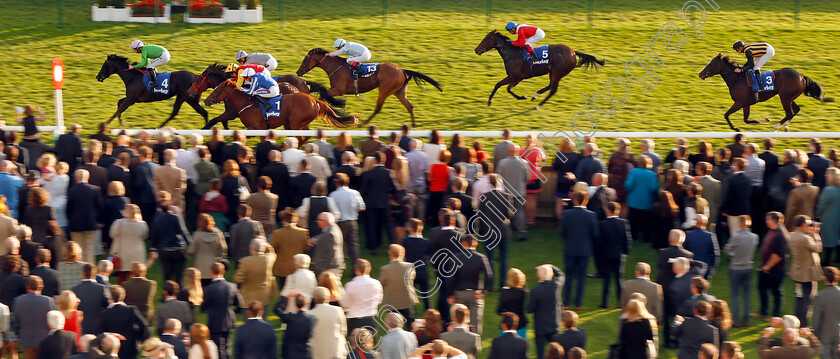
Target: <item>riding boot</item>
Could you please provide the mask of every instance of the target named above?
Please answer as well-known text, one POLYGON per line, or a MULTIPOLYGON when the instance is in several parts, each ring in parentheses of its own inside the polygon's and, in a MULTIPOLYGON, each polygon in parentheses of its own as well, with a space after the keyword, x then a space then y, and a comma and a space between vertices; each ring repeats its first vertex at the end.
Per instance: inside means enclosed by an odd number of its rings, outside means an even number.
POLYGON ((257 101, 261 104, 262 104, 265 109, 268 110, 269 108, 269 99, 261 96, 254 96, 257 101))
POLYGON ((759 100, 759 95, 763 85, 763 82, 761 76, 761 71, 759 70, 754 70, 755 77, 756 79, 756 83, 758 86, 758 91, 755 92, 755 97, 757 103, 759 100))
POLYGON ((157 72, 155 68, 147 68, 148 71, 151 84, 152 88, 153 87, 157 86, 158 83, 157 78, 157 72))

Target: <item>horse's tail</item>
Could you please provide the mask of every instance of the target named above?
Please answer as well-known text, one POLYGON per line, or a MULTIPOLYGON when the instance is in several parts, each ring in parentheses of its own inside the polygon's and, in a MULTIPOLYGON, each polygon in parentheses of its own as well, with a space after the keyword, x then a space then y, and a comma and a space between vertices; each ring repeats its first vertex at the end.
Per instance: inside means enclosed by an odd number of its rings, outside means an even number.
POLYGON ((342 99, 337 98, 330 94, 328 89, 324 86, 319 83, 312 81, 306 80, 306 83, 309 87, 310 92, 318 92, 320 99, 324 100, 332 106, 337 107, 345 107, 346 101, 342 99))
POLYGON ((441 85, 437 81, 426 75, 419 72, 403 69, 406 75, 406 79, 404 85, 408 83, 412 78, 418 86, 418 87, 423 88, 425 83, 429 83, 437 89, 442 92, 443 91, 441 85))
POLYGON ((828 97, 823 97, 824 89, 818 83, 806 76, 802 76, 804 77, 805 87, 804 93, 808 96, 812 97, 816 99, 821 102, 834 102, 834 98, 828 97))
POLYGON ((318 118, 324 121, 327 125, 342 128, 350 128, 354 126, 358 123, 358 117, 350 115, 345 115, 340 112, 339 113, 322 100, 315 98, 316 104, 319 108, 316 112, 318 118))
POLYGON ((593 70, 598 70, 600 67, 605 65, 605 59, 598 60, 597 58, 591 55, 582 52, 574 51, 578 59, 576 67, 582 67, 586 70, 595 69, 593 70))

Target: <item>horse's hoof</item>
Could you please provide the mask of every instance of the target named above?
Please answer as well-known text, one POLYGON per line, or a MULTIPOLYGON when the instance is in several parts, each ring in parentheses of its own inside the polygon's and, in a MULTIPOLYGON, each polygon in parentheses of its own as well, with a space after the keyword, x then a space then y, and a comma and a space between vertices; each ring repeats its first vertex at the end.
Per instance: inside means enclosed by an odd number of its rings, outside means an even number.
POLYGON ((777 132, 780 127, 780 125, 778 124, 773 127, 773 132, 777 132))
POLYGON ((535 105, 533 108, 533 110, 540 110, 540 106, 539 105, 535 105))
POLYGON ((785 125, 784 127, 784 131, 787 132, 789 131, 789 129, 788 125, 785 125))
POLYGON ((491 106, 493 104, 489 101, 488 100, 487 106, 491 106))

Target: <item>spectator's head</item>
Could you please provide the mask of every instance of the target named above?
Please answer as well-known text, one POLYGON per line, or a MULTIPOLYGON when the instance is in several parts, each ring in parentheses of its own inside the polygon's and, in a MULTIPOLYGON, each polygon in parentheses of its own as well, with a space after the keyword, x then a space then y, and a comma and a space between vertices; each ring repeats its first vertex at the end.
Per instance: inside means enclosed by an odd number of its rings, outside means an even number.
MULTIPOLYGON (((113 272, 114 268, 113 262, 110 261, 110 260, 105 259, 101 260, 97 263, 97 267, 98 273, 99 273, 107 277, 108 276, 113 272)), ((145 269, 144 272, 143 276, 145 276, 145 269)), ((145 264, 142 265, 145 267, 145 264)), ((139 262, 134 262, 137 263, 139 262)), ((143 263, 138 263, 141 264, 143 263)))
POLYGON ((695 227, 698 228, 702 228, 700 229, 706 228, 706 226, 708 222, 708 218, 703 214, 699 214, 696 216, 696 220, 695 227))
POLYGON ((677 229, 671 229, 669 232, 668 239, 669 245, 674 246, 681 246, 684 242, 685 238, 685 234, 686 233, 681 230, 677 229))
POLYGON ((270 150, 268 154, 268 160, 271 162, 281 162, 282 160, 282 153, 278 150, 270 150))
POLYGON ((749 157, 755 155, 759 150, 759 145, 756 143, 749 143, 745 146, 744 151, 744 157, 749 157))
POLYGON ((518 328, 519 318, 517 314, 510 312, 505 312, 500 315, 502 316, 501 321, 501 329, 504 331, 511 330, 515 330, 518 328))
POLYGON ((294 254, 293 259, 296 269, 309 269, 311 261, 311 260, 310 256, 305 254, 300 253, 295 255, 294 254))
POLYGON ((450 309, 450 315, 454 324, 458 326, 464 326, 470 322, 470 314, 469 309, 465 305, 460 303, 455 303, 457 304, 452 305, 450 309))
POLYGON ((566 359, 585 359, 587 358, 587 354, 585 350, 579 347, 573 347, 567 352, 566 359))
POLYGON ((795 229, 801 232, 806 232, 809 227, 813 226, 813 222, 809 216, 805 215, 798 215, 794 217, 793 224, 795 229))
POLYGON ((77 169, 74 173, 74 177, 76 182, 87 182, 89 178, 89 173, 87 170, 83 169, 77 169))
POLYGON ((68 312, 77 309, 80 303, 79 299, 73 291, 69 290, 63 290, 56 299, 56 303, 57 309, 64 312, 68 312))
POLYGON ((748 165, 748 163, 744 158, 738 157, 732 160, 732 166, 735 171, 743 171, 748 165))
POLYGON ((441 208, 438 213, 440 220, 441 226, 455 226, 456 221, 456 217, 451 209, 447 208, 441 208))
POLYGON ((699 176, 704 176, 709 175, 712 171, 713 166, 709 162, 701 161, 702 162, 698 162, 695 166, 695 173, 699 176))
POLYGON ((781 213, 776 211, 772 211, 767 213, 765 219, 766 225, 768 229, 772 229, 774 230, 778 228, 780 223, 784 222, 784 215, 781 213))
POLYGON ((577 190, 572 192, 571 196, 574 206, 586 206, 588 202, 588 192, 584 190, 577 190))
POLYGON ((115 354, 119 352, 121 341, 117 337, 112 334, 105 334, 99 344, 99 350, 109 358, 115 354))
POLYGON ((318 215, 317 220, 319 228, 323 229, 327 227, 331 226, 335 224, 335 217, 333 213, 329 212, 323 212, 318 215))
POLYGON ((97 273, 97 267, 90 263, 85 263, 82 267, 82 279, 94 279, 97 273))
POLYGON ((474 250, 477 246, 478 242, 475 236, 471 234, 464 234, 460 236, 460 242, 462 246, 466 249, 474 250))
POLYGON ((511 156, 517 156, 520 150, 520 146, 517 144, 513 143, 506 147, 508 147, 508 155, 511 156))
POLYGON ((791 149, 786 149, 784 152, 783 163, 793 162, 794 163, 798 163, 799 159, 798 155, 796 151, 791 149))
POLYGON ((718 162, 729 162, 731 154, 731 152, 728 148, 724 147, 721 147, 716 150, 715 157, 718 162))
POLYGON ((816 154, 820 154, 822 151, 822 143, 821 139, 817 138, 811 138, 809 141, 809 148, 812 152, 816 154))
POLYGON ((751 217, 748 215, 743 215, 739 216, 739 225, 740 229, 747 229, 751 227, 751 217))
MULTIPOLYGON (((81 246, 77 242, 73 241, 69 241, 66 245, 65 250, 65 261, 69 263, 75 263, 81 259, 82 253, 81 246)), ((93 265, 90 266, 93 267, 93 265)), ((94 269, 95 271, 95 266, 94 269)))
POLYGON ((298 147, 298 142, 297 138, 293 137, 287 137, 284 142, 285 148, 288 149, 297 149, 298 147))
POLYGON ((763 148, 765 151, 769 151, 773 150, 776 144, 776 141, 772 138, 765 138, 762 142, 763 148))
POLYGON ((621 152, 628 152, 631 143, 629 139, 623 138, 619 138, 617 141, 616 146, 618 151, 621 152))
POLYGON ((112 302, 116 303, 119 302, 123 302, 125 298, 125 289, 120 285, 114 285, 110 287, 109 288, 112 302))
POLYGON ((644 139, 640 141, 640 148, 643 152, 650 151, 648 152, 653 152, 655 148, 655 142, 651 139, 644 139))
POLYGON ((288 207, 279 214, 280 219, 284 226, 287 226, 293 223, 297 223, 299 219, 294 209, 295 208, 288 207))
POLYGON ((635 273, 636 277, 649 277, 649 276, 651 272, 651 265, 645 262, 637 262, 635 268, 635 273))
POLYGON ((258 301, 252 301, 248 306, 246 309, 246 314, 249 318, 262 317, 264 312, 264 308, 263 304, 258 301))
POLYGON ((517 268, 511 268, 507 274, 507 281, 508 285, 512 288, 523 288, 526 283, 526 276, 522 271, 517 268))
POLYGON ((621 211, 621 206, 622 205, 617 202, 609 202, 607 203, 606 214, 609 216, 619 216, 619 215, 621 211))
POLYGON ((572 329, 577 327, 579 319, 579 317, 577 313, 571 310, 566 310, 562 312, 562 318, 564 329, 572 329))
POLYGON ((405 249, 402 245, 396 244, 390 244, 388 248, 388 255, 390 260, 403 260, 403 259, 405 255, 405 249))
POLYGON ((349 177, 347 174, 343 173, 337 173, 336 172, 334 181, 336 188, 345 187, 349 185, 349 177))
POLYGON ((170 163, 174 164, 177 158, 177 152, 173 149, 167 149, 163 151, 164 162, 166 163, 170 163))
POLYGON ((354 164, 356 161, 356 154, 350 151, 346 151, 342 153, 341 158, 343 164, 354 164))
POLYGON ((603 185, 607 185, 608 181, 608 175, 604 173, 597 173, 592 176, 591 181, 593 186, 597 187, 603 185))
POLYGON ((711 311, 711 307, 710 303, 701 300, 697 302, 694 306, 693 310, 696 317, 705 319, 709 315, 711 311))
POLYGON ((163 328, 163 332, 169 334, 180 335, 182 327, 182 324, 179 319, 173 318, 169 318, 164 321, 163 328))
POLYGON ((60 311, 56 310, 52 310, 46 313, 46 317, 47 325, 50 330, 57 330, 64 329, 65 319, 64 315, 60 311))
POLYGON ((326 182, 322 181, 317 181, 311 186, 310 191, 311 196, 326 196, 328 192, 327 191, 327 187, 326 182))
POLYGON ((407 229, 409 234, 413 236, 421 236, 423 231, 424 226, 422 221, 420 219, 416 218, 410 218, 407 223, 407 229))
POLYGON ((551 265, 545 264, 543 265, 537 266, 536 269, 537 277, 538 281, 542 281, 551 280, 553 277, 554 272, 553 271, 551 265))
POLYGON ((296 307, 299 311, 304 309, 307 304, 308 304, 306 298, 302 293, 298 293, 294 298, 294 302, 296 307))
POLYGON ((683 274, 687 273, 690 268, 690 262, 688 258, 684 257, 678 257, 671 260, 673 261, 672 268, 673 273, 677 275, 683 274))
POLYGON ((162 292, 164 297, 167 298, 173 298, 177 296, 180 291, 180 287, 178 283, 174 281, 170 280, 168 280, 164 282, 164 283, 162 292))
POLYGON ((838 279, 840 279, 840 270, 838 270, 838 268, 832 266, 828 266, 824 268, 824 279, 827 285, 833 285, 837 283, 838 279))
POLYGON ((131 265, 131 275, 134 277, 144 278, 146 275, 147 271, 147 267, 144 263, 140 262, 132 262, 131 265))
POLYGON ((734 135, 734 143, 742 143, 744 139, 744 135, 742 133, 738 133, 734 135))
POLYGON ((80 348, 83 353, 87 353, 89 351, 90 347, 90 342, 97 338, 96 337, 96 336, 92 334, 85 334, 81 336, 80 341, 80 348))
POLYGON ((371 268, 371 264, 368 260, 359 258, 361 259, 357 259, 354 265, 354 272, 356 276, 362 276, 369 275, 371 268))
POLYGON ((701 277, 695 277, 691 279, 690 284, 691 290, 693 294, 699 294, 706 293, 708 289, 708 281, 701 277))
POLYGON ((784 345, 793 345, 797 343, 798 339, 798 332, 795 330, 791 328, 785 328, 782 332, 782 341, 784 345))
POLYGON ((737 342, 731 341, 725 341, 721 344, 720 353, 720 359, 744 359, 744 355, 741 351, 741 346, 737 342))
POLYGON ((124 196, 125 194, 125 188, 123 182, 117 181, 111 181, 108 185, 108 195, 111 196, 124 196))
POLYGON ((257 236, 251 240, 249 248, 251 255, 263 255, 268 247, 268 244, 264 236, 257 236))
POLYGON ((637 166, 640 168, 651 169, 653 168, 653 164, 652 160, 649 156, 645 155, 639 156, 639 157, 637 161, 637 166))
POLYGON ((317 144, 311 143, 309 143, 304 146, 304 152, 307 154, 317 154, 319 149, 317 144))
POLYGON ((698 183, 692 182, 685 187, 686 193, 689 197, 695 197, 702 196, 703 189, 702 185, 698 183))
POLYGON ((27 279, 26 288, 28 292, 34 292, 38 294, 40 294, 40 293, 44 286, 42 278, 36 275, 30 275, 27 279))
POLYGON ((312 296, 312 300, 314 304, 324 304, 328 302, 330 298, 330 290, 324 287, 320 286, 314 289, 312 296))
POLYGON ((645 305, 647 304, 647 297, 646 295, 639 292, 633 292, 629 297, 630 300, 635 300, 640 302, 645 305))
POLYGON ((433 357, 437 357, 446 356, 446 352, 448 343, 441 339, 435 339, 432 343, 431 353, 433 357))
POLYGON ((718 348, 714 344, 708 343, 704 343, 700 348, 698 355, 698 359, 718 359, 719 355, 718 348))
POLYGON ((797 177, 800 183, 810 183, 813 179, 813 172, 810 170, 806 168, 801 168, 797 170, 797 177))
POLYGON ((388 329, 402 328, 405 322, 404 318, 401 314, 397 312, 389 311, 385 319, 385 323, 388 329))
POLYGON ((36 265, 48 265, 51 260, 51 253, 49 249, 47 249, 41 248, 36 251, 35 256, 35 261, 36 265))
POLYGON ((351 332, 349 340, 350 345, 352 350, 360 350, 364 352, 370 352, 374 350, 375 338, 371 331, 365 328, 356 328, 351 332))
POLYGON ((782 324, 784 328, 792 329, 796 331, 800 329, 801 322, 800 322, 799 318, 794 315, 784 315, 782 318, 782 324))
POLYGON ((138 155, 140 162, 142 162, 152 160, 153 155, 153 151, 150 147, 146 146, 141 146, 138 150, 137 148, 138 155))
POLYGON ((210 356, 210 350, 207 345, 206 342, 210 340, 210 333, 209 329, 206 325, 199 323, 195 323, 190 326, 189 330, 192 343, 198 344, 201 348, 200 352, 205 354, 205 358, 210 356))
POLYGON ((223 263, 219 262, 214 262, 211 266, 210 270, 211 274, 212 279, 223 278, 226 271, 225 265, 223 263))

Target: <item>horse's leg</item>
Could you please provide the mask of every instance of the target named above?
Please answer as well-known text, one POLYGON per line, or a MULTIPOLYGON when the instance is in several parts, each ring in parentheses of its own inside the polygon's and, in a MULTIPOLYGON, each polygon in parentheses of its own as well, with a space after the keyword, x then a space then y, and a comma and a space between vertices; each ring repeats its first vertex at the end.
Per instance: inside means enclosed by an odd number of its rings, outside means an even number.
POLYGON ((208 112, 199 104, 200 98, 196 97, 190 97, 186 99, 186 101, 192 108, 204 118, 205 124, 205 126, 208 122, 208 112))
POLYGON ((179 111, 181 106, 185 100, 181 95, 177 96, 174 104, 172 113, 170 115, 159 127, 159 128, 163 127, 177 115, 179 111))
POLYGON ((499 88, 504 85, 511 83, 511 80, 509 76, 501 80, 501 81, 497 82, 492 91, 488 99, 488 105, 489 107, 492 103, 492 99, 499 88))
POLYGON ((535 101, 539 95, 543 94, 546 91, 550 89, 550 84, 535 92, 531 99, 533 101, 535 101))
POLYGON ((414 107, 407 98, 407 87, 403 87, 398 91, 394 94, 408 111, 411 117, 412 123, 412 127, 416 126, 415 121, 414 107))
POLYGON ((122 113, 129 107, 135 103, 136 101, 127 97, 119 100, 118 103, 118 109, 107 122, 110 124, 114 118, 118 118, 121 125, 124 123, 121 117, 122 113))
POLYGON ((737 111, 743 107, 744 109, 745 123, 749 115, 749 107, 745 107, 738 102, 736 102, 731 106, 729 110, 727 110, 724 116, 728 124, 733 131, 740 132, 740 130, 733 125, 729 117, 733 113, 737 111))
POLYGON ((388 96, 389 96, 393 93, 386 92, 381 86, 380 88, 376 106, 374 111, 367 120, 365 120, 364 124, 366 124, 370 122, 374 116, 380 112, 384 103, 388 96))
POLYGON ((512 91, 512 88, 519 84, 521 82, 521 78, 520 80, 512 81, 507 87, 507 92, 512 95, 512 96, 518 100, 523 100, 527 98, 526 96, 522 96, 518 95, 512 91))
POLYGON ((539 105, 535 106, 534 109, 537 110, 545 103, 557 92, 558 84, 560 80, 564 75, 560 75, 558 71, 552 71, 549 76, 550 76, 550 81, 549 86, 550 90, 547 96, 541 101, 539 105))
POLYGON ((779 94, 782 104, 783 108, 785 111, 786 116, 778 123, 772 128, 774 132, 778 130, 781 126, 785 126, 785 130, 787 130, 787 125, 790 120, 798 113, 799 109, 798 105, 794 104, 794 100, 798 97, 798 93, 796 96, 785 96, 781 93, 779 94), (794 108, 796 109, 794 112, 794 108))

